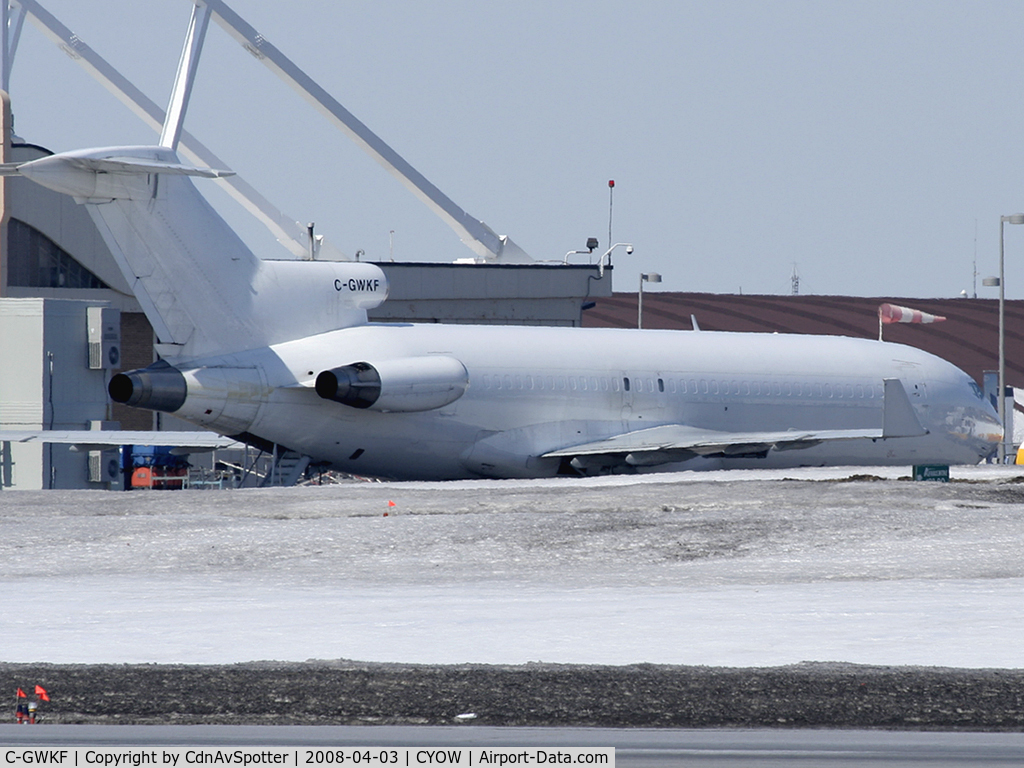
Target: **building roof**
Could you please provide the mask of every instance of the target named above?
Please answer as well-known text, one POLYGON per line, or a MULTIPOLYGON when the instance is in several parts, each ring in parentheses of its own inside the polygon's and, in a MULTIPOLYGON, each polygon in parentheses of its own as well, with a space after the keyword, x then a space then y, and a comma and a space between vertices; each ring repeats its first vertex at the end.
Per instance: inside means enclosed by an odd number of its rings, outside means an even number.
MULTIPOLYGON (((945 322, 930 324, 887 324, 882 334, 885 340, 917 347, 950 361, 981 382, 983 370, 998 370, 998 301, 994 299, 928 299, 887 297, 875 298, 840 296, 787 296, 657 292, 645 291, 643 299, 643 324, 645 328, 691 329, 691 313, 702 330, 795 333, 878 338, 878 306, 883 303, 897 304, 948 318, 945 322)), ((1006 301, 1005 320, 1006 377, 1008 386, 1024 387, 1024 301, 1006 301)), ((637 294, 616 292, 611 298, 597 298, 595 306, 584 313, 584 327, 637 327, 637 294)))

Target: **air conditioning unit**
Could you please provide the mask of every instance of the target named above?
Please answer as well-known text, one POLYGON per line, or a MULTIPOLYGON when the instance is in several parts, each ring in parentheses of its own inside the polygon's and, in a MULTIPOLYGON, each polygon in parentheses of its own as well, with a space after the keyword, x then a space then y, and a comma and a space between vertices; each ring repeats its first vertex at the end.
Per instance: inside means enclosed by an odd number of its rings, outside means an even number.
POLYGON ((113 484, 120 481, 120 455, 118 450, 114 449, 107 450, 92 450, 88 452, 88 482, 113 484))
POLYGON ((93 306, 87 308, 88 336, 88 354, 89 368, 93 370, 112 369, 120 369, 121 358, 120 309, 108 307, 93 306))

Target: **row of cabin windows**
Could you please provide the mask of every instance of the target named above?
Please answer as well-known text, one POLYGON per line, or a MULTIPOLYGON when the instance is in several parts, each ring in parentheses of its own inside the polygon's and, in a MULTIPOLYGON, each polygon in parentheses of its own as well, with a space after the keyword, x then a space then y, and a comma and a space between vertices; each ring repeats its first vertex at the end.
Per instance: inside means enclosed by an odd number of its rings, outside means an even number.
POLYGON ((522 374, 489 375, 485 374, 481 377, 484 389, 506 390, 569 391, 599 392, 620 391, 620 383, 618 379, 610 379, 606 377, 550 375, 545 376, 522 374))
POLYGON ((492 375, 484 374, 482 378, 483 388, 491 390, 509 390, 608 392, 660 393, 723 396, 760 397, 765 396, 784 397, 804 397, 818 399, 868 399, 883 398, 882 385, 813 383, 786 381, 744 381, 740 380, 722 381, 717 380, 631 377, 615 378, 588 376, 541 375, 517 374, 492 375))

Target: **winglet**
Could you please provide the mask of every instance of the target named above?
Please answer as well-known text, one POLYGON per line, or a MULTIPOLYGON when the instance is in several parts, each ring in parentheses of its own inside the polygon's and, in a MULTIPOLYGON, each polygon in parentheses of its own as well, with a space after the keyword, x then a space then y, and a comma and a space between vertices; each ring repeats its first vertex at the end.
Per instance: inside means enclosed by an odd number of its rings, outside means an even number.
POLYGON ((884 379, 883 422, 883 438, 900 437, 915 437, 928 434, 928 430, 923 427, 914 410, 901 380, 897 379, 884 379))

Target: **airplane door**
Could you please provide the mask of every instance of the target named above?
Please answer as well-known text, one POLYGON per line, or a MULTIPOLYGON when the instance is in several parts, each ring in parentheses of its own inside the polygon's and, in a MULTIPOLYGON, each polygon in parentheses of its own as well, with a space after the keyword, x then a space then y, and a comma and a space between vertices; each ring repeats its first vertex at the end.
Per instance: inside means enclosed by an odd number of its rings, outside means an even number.
POLYGON ((624 372, 621 376, 621 392, 622 396, 621 417, 623 424, 623 428, 627 430, 631 429, 631 424, 633 416, 633 412, 635 381, 633 381, 624 372))

